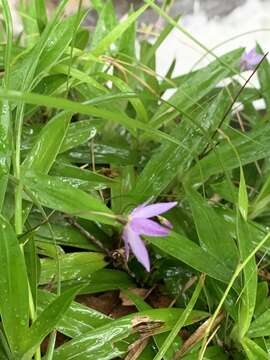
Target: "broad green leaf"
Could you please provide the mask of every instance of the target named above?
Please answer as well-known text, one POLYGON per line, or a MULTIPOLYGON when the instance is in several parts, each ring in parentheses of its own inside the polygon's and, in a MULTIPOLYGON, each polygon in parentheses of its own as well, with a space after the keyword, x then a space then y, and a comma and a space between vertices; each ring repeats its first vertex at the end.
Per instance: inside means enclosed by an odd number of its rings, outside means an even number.
MULTIPOLYGON (((81 279, 81 284, 84 284, 83 288, 78 292, 81 294, 92 294, 100 292, 115 290, 126 289, 135 286, 134 282, 130 276, 126 273, 122 271, 109 269, 103 269, 93 273, 89 279, 89 277, 81 279)), ((68 288, 77 284, 78 280, 73 280, 71 281, 67 281, 62 283, 62 288, 68 288)))
MULTIPOLYGON (((143 311, 145 310, 152 309, 152 307, 147 303, 139 296, 132 292, 128 290, 124 291, 124 292, 126 296, 127 295, 130 300, 132 301, 139 311, 143 311)), ((168 349, 165 355, 164 353, 163 359, 166 360, 172 360, 175 352, 181 346, 182 342, 180 338, 176 337, 173 342, 170 346, 169 351, 168 349)), ((160 349, 160 348, 166 339, 169 333, 163 332, 165 333, 158 334, 153 336, 153 339, 158 349, 160 349)), ((142 354, 138 359, 139 359, 143 360, 144 358, 142 354)), ((152 354, 151 360, 154 359, 155 354, 152 354)))
MULTIPOLYGON (((123 139, 122 143, 118 144, 110 143, 111 142, 105 143, 94 142, 92 150, 90 146, 82 146, 72 150, 63 155, 63 159, 73 163, 82 164, 88 163, 92 163, 93 157, 95 164, 107 164, 123 166, 133 165, 138 163, 140 159, 139 156, 139 151, 131 148, 129 144, 123 139)), ((60 155, 59 160, 62 159, 60 155)))
POLYGON ((102 201, 79 189, 73 187, 56 177, 44 175, 40 175, 33 173, 25 173, 22 179, 23 184, 32 192, 33 192, 36 198, 43 206, 76 216, 91 220, 103 222, 101 223, 115 224, 114 215, 106 206, 102 201))
POLYGON ((73 123, 71 123, 69 127, 66 135, 60 149, 60 153, 71 149, 83 144, 94 137, 96 134, 98 125, 96 121, 90 120, 83 120, 81 121, 77 121, 73 123))
POLYGON ((0 278, 0 308, 3 327, 10 347, 13 353, 16 354, 20 351, 21 342, 27 332, 29 319, 28 298, 28 283, 25 263, 22 251, 20 248, 15 232, 9 222, 2 216, 0 216, 0 261, 2 268, 0 278))
POLYGON ((252 340, 246 337, 245 337, 241 343, 245 351, 248 360, 268 360, 269 358, 269 354, 265 351, 258 345, 252 340))
POLYGON ((55 327, 61 318, 69 307, 74 297, 78 291, 79 287, 76 287, 68 290, 63 293, 59 296, 44 309, 40 314, 35 322, 33 323, 28 331, 27 336, 24 336, 22 340, 23 345, 22 346, 20 359, 24 360, 28 360, 32 356, 36 349, 41 343, 44 339, 55 327))
POLYGON ((116 185, 118 184, 118 180, 101 175, 98 173, 88 170, 79 168, 79 167, 71 165, 68 164, 63 162, 57 161, 54 165, 52 169, 51 174, 65 178, 72 178, 80 180, 85 181, 92 184, 91 189, 94 185, 95 188, 102 188, 111 186, 116 185))
POLYGON ((65 246, 88 250, 97 250, 97 248, 84 236, 77 230, 68 224, 63 225, 61 224, 50 224, 50 226, 47 224, 43 224, 34 232, 35 240, 39 242, 53 244, 55 241, 59 245, 63 245, 65 246), (52 239, 51 228, 53 233, 53 237, 52 239))
MULTIPOLYGON (((77 302, 73 301, 70 305, 67 310, 59 320, 56 325, 57 330, 63 334, 72 338, 81 335, 94 329, 109 323, 113 321, 113 319, 107 316, 102 313, 88 307, 77 302)), ((42 313, 47 307, 57 299, 56 295, 48 291, 38 290, 38 314, 42 313)))
POLYGON ((223 282, 228 282, 232 274, 232 269, 225 267, 223 263, 212 255, 212 254, 206 251, 195 243, 190 240, 186 238, 182 235, 171 232, 166 238, 162 237, 161 238, 155 237, 148 237, 148 241, 152 244, 156 246, 160 249, 165 253, 187 264, 194 269, 201 272, 205 273, 214 278, 223 282))
MULTIPOLYGON (((182 314, 183 310, 174 308, 175 309, 159 309, 149 310, 129 315, 120 319, 114 321, 107 325, 103 326, 77 337, 58 348, 54 353, 53 360, 59 360, 63 359, 67 360, 72 359, 78 359, 82 360, 87 359, 105 359, 105 354, 107 354, 107 359, 113 359, 117 355, 123 354, 123 350, 116 345, 115 343, 126 338, 134 332, 136 332, 136 327, 142 322, 146 323, 146 328, 148 323, 159 321, 162 325, 159 330, 161 332, 170 330, 178 317, 182 314)), ((185 325, 191 324, 207 316, 207 314, 199 311, 193 311, 187 320, 185 325)))
POLYGON ((270 309, 268 309, 252 322, 249 328, 247 335, 252 338, 263 337, 265 337, 270 336, 270 309))
POLYGON ((40 174, 46 174, 48 173, 56 158, 63 143, 65 136, 66 135, 71 117, 71 113, 63 112, 57 115, 53 118, 43 127, 31 149, 23 163, 23 171, 31 170, 40 174))
POLYGON ((187 195, 191 208, 198 235, 201 243, 201 247, 216 257, 218 261, 223 263, 225 267, 229 268, 233 270, 236 268, 238 261, 238 252, 234 240, 229 231, 225 221, 220 215, 216 213, 215 208, 209 204, 196 191, 189 189, 187 195))
MULTIPOLYGON (((239 339, 242 339, 246 334, 249 328, 254 312, 256 303, 257 281, 257 269, 255 257, 248 262, 243 271, 242 283, 241 302, 239 306, 238 327, 238 333, 239 339)), ((253 249, 252 243, 253 235, 250 230, 245 220, 238 214, 237 230, 237 234, 240 257, 241 262, 244 262, 253 249)))
POLYGON ((76 280, 79 282, 81 278, 90 278, 91 274, 98 270, 99 270, 106 266, 106 263, 102 254, 89 252, 72 252, 72 253, 59 256, 59 259, 41 259, 41 271, 39 283, 42 284, 47 284, 53 281, 57 277, 58 269, 58 262, 59 260, 60 273, 60 277, 61 281, 72 280, 76 280))
MULTIPOLYGON (((75 22, 81 22, 85 16, 85 12, 82 12, 69 17, 63 21, 59 21, 54 28, 49 37, 47 37, 46 42, 41 55, 40 54, 39 60, 36 71, 36 74, 39 74, 50 69, 54 64, 57 64, 59 59, 65 51, 72 40, 74 31, 73 30, 75 22)), ((45 30, 43 34, 44 36, 45 30)))
POLYGON ((236 203, 238 195, 238 191, 237 187, 232 184, 229 184, 232 186, 228 186, 228 181, 226 178, 225 180, 217 183, 214 183, 210 185, 214 192, 218 194, 224 199, 232 203, 236 203))

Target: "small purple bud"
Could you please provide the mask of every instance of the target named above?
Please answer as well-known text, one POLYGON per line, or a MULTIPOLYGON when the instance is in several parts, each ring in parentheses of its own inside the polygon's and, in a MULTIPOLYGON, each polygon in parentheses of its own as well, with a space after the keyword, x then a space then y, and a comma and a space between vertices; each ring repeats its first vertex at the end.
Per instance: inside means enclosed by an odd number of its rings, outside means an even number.
POLYGON ((260 63, 263 58, 263 55, 256 52, 256 48, 254 48, 249 51, 250 52, 245 52, 242 56, 240 60, 240 69, 241 71, 252 70, 260 63))

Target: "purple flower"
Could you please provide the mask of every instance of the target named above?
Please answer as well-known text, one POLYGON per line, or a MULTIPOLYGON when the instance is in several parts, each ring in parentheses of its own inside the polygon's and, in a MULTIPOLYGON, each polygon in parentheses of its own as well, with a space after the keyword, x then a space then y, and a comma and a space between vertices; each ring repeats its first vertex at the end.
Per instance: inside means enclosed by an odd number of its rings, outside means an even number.
POLYGON ((128 260, 129 252, 130 248, 137 259, 145 268, 149 273, 150 269, 150 262, 148 252, 146 247, 140 235, 154 236, 158 237, 167 236, 170 231, 171 225, 169 221, 165 221, 165 227, 149 219, 150 218, 161 214, 166 212, 177 205, 177 202, 169 202, 165 203, 158 203, 150 205, 147 205, 147 203, 140 205, 133 210, 128 217, 128 221, 124 228, 122 236, 124 241, 125 247, 125 253, 128 260))
POLYGON ((252 70, 259 64, 263 57, 263 55, 256 52, 256 48, 254 46, 254 48, 249 51, 250 52, 245 52, 242 56, 240 60, 240 69, 243 71, 248 70, 252 70))

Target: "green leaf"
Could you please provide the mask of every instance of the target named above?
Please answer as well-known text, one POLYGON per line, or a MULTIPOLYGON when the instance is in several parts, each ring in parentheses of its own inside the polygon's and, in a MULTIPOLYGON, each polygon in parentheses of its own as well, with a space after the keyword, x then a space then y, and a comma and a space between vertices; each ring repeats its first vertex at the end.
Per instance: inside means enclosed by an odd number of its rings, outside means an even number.
POLYGON ((28 172, 22 178, 23 184, 32 192, 33 192, 37 200, 44 206, 76 216, 91 220, 103 222, 101 223, 115 224, 114 215, 106 206, 102 201, 79 189, 73 187, 56 177, 44 175, 40 175, 28 172))
POLYGON ((257 318, 252 322, 249 328, 247 335, 252 338, 263 337, 265 337, 270 336, 270 309, 269 309, 264 312, 257 318))
POLYGON ((2 323, 10 348, 15 355, 19 352, 22 339, 26 337, 28 326, 29 317, 28 302, 28 284, 26 268, 24 258, 14 231, 8 221, 2 216, 0 216, 0 261, 2 268, 0 275, 0 306, 2 323))
POLYGON ((150 159, 139 176, 135 187, 130 194, 138 203, 159 195, 173 180, 178 175, 181 182, 183 176, 194 160, 205 147, 209 140, 211 135, 219 124, 231 101, 225 91, 221 91, 206 110, 200 112, 195 121, 191 120, 190 117, 184 117, 179 125, 173 128, 173 133, 181 143, 180 145, 165 143, 161 145, 150 159))
POLYGON ((150 237, 147 238, 150 243, 156 246, 160 249, 165 253, 187 264, 198 271, 205 273, 214 278, 221 281, 227 283, 230 279, 232 274, 232 270, 227 267, 210 253, 206 251, 195 243, 190 240, 186 238, 182 235, 171 232, 166 238, 150 237))
POLYGON ((52 72, 54 73, 58 73, 68 75, 72 78, 79 81, 80 82, 88 84, 92 86, 97 89, 101 90, 104 93, 108 92, 106 87, 102 85, 92 77, 77 69, 69 66, 68 65, 58 64, 53 67, 52 72))
POLYGON ((218 261, 223 263, 225 267, 229 268, 233 271, 236 267, 238 262, 238 252, 233 238, 228 230, 226 223, 222 217, 216 212, 214 207, 208 204, 196 191, 189 189, 187 195, 191 208, 195 224, 202 248, 213 255, 218 261))
MULTIPOLYGON (((11 160, 12 152, 12 141, 11 124, 11 120, 10 107, 8 101, 3 100, 0 105, 0 156, 1 160, 0 165, 0 213, 1 211, 6 191, 11 160)), ((10 78, 11 58, 12 54, 13 40, 12 19, 10 10, 9 5, 7 0, 2 0, 2 9, 5 22, 6 38, 6 44, 4 56, 4 69, 3 86, 7 89, 9 88, 10 78)))
POLYGON ((36 19, 38 26, 40 34, 44 29, 47 23, 47 19, 46 8, 44 0, 35 0, 35 5, 36 19))
MULTIPOLYGON (((204 68, 197 71, 187 77, 185 81, 181 84, 177 90, 168 100, 168 104, 161 105, 150 121, 150 124, 156 128, 160 127, 164 123, 170 121, 178 116, 178 108, 185 113, 193 106, 197 104, 200 99, 207 95, 210 91, 214 89, 221 80, 229 76, 233 75, 231 69, 226 68, 220 64, 220 60, 238 67, 239 60, 242 52, 240 48, 224 55, 204 68), (168 111, 172 106, 176 106, 177 110, 172 108, 173 111, 168 111)), ((213 111, 213 118, 215 119, 209 120, 210 124, 206 124, 208 128, 212 123, 218 124, 219 122, 215 120, 216 117, 213 111)), ((223 115, 227 107, 222 106, 223 115)), ((223 93, 223 99, 225 99, 225 95, 223 93)), ((210 113, 207 117, 211 118, 210 113)))
POLYGON ((240 169, 240 180, 239 189, 238 202, 239 210, 245 221, 247 221, 248 211, 248 197, 247 190, 246 186, 245 179, 242 167, 240 169))
MULTIPOLYGON (((248 331, 254 312, 256 303, 257 281, 257 269, 255 257, 249 261, 243 270, 242 284, 241 301, 239 308, 238 323, 238 333, 239 339, 242 339, 248 331)), ((254 247, 252 243, 253 239, 253 235, 250 229, 244 219, 243 220, 239 214, 238 216, 237 231, 237 235, 239 247, 240 259, 242 264, 252 251, 254 247)))
MULTIPOLYGON (((113 321, 113 319, 107 316, 102 313, 81 304, 77 302, 73 301, 70 305, 67 310, 59 320, 56 325, 56 329, 63 334, 72 338, 78 336, 80 336, 89 331, 109 323, 113 321)), ((38 290, 38 314, 42 313, 47 307, 57 299, 56 295, 48 291, 38 290)))
POLYGON ((104 256, 98 253, 84 252, 73 252, 73 253, 62 255, 57 258, 59 259, 41 259, 41 273, 39 282, 42 286, 42 284, 47 284, 51 282, 57 277, 58 271, 58 265, 60 268, 60 281, 72 280, 76 280, 79 282, 81 278, 90 278, 91 274, 105 267, 107 263, 104 260, 104 256))
POLYGON ((11 126, 10 122, 11 122, 10 110, 8 101, 2 100, 0 107, 0 159, 1 157, 0 168, 0 211, 2 208, 4 199, 7 187, 9 173, 12 154, 12 141, 11 126))
POLYGON ((242 345, 244 349, 247 356, 248 360, 268 360, 269 358, 269 354, 265 351, 258 345, 253 341, 246 337, 245 337, 242 342, 242 345))
POLYGON ((56 108, 58 109, 70 111, 76 113, 78 112, 82 114, 93 116, 103 119, 109 120, 117 123, 122 125, 126 127, 132 131, 136 128, 144 130, 153 135, 158 139, 161 138, 179 145, 179 141, 173 137, 161 131, 155 130, 139 121, 131 118, 125 114, 121 112, 117 112, 104 109, 100 109, 97 107, 61 98, 30 93, 14 91, 5 91, 2 89, 0 89, 0 99, 5 99, 15 101, 20 101, 31 104, 56 108))
POLYGON ((61 153, 83 144, 95 136, 97 131, 98 125, 97 121, 91 120, 81 120, 83 121, 78 121, 71 123, 68 127, 66 134, 62 143, 61 144, 59 152, 61 153))
POLYGON ((56 158, 63 143, 65 136, 66 135, 71 117, 71 113, 63 112, 53 118, 43 127, 38 136, 30 151, 24 161, 22 166, 24 171, 30 170, 36 172, 40 174, 46 174, 48 173, 56 158))
MULTIPOLYGON (((89 279, 89 277, 81 279, 81 283, 85 286, 80 290, 79 294, 91 294, 108 291, 115 290, 125 289, 136 286, 135 285, 131 277, 126 273, 122 271, 109 269, 103 269, 93 273, 89 279)), ((62 288, 68 288, 77 284, 77 280, 73 281, 65 282, 62 283, 62 288)))
MULTIPOLYGON (((62 224, 59 223, 55 224, 50 224, 50 227, 47 223, 42 225, 34 232, 35 240, 39 242, 53 244, 55 241, 59 245, 63 245, 65 246, 84 249, 89 250, 98 250, 85 236, 83 236, 80 232, 74 228, 69 224, 62 224), (51 231, 52 229, 53 235, 53 239, 51 231)), ((32 225, 39 225, 36 222, 32 225)))
MULTIPOLYGON (((260 86, 260 90, 262 94, 266 104, 266 111, 268 112, 268 111, 270 104, 269 86, 270 80, 270 65, 268 60, 266 56, 260 65, 257 70, 257 74, 260 86)), ((259 44, 257 44, 256 49, 259 54, 263 54, 263 51, 259 44)), ((269 113, 266 115, 269 116, 269 113)))
POLYGON ((116 16, 115 12, 114 7, 111 0, 107 0, 105 5, 100 8, 100 12, 91 43, 91 48, 95 48, 98 47, 99 43, 114 29, 118 22, 116 16))
POLYGON ((188 318, 190 316, 197 301, 204 284, 204 277, 201 277, 198 283, 186 308, 173 327, 171 331, 160 348, 154 359, 155 360, 162 360, 170 347, 183 326, 185 325, 188 318))
POLYGON ((36 307, 37 293, 38 281, 40 273, 40 261, 37 255, 36 244, 32 235, 31 233, 25 245, 24 246, 24 250, 25 262, 26 264, 29 283, 30 288, 34 305, 35 309, 36 307))
MULTIPOLYGON (((35 74, 39 75, 39 73, 55 63, 68 45, 61 36, 62 32, 65 28, 65 23, 69 22, 71 18, 64 22, 60 20, 60 16, 68 0, 63 0, 59 5, 51 21, 47 25, 37 43, 32 48, 28 48, 14 65, 12 69, 11 78, 11 84, 10 88, 15 89, 20 89, 24 90, 30 88, 35 77, 35 74), (43 52, 45 48, 47 52, 43 52), (57 45, 55 50, 55 44, 57 45), (37 66, 39 67, 37 71, 37 66)), ((70 39, 72 35, 70 30, 73 25, 73 21, 68 28, 68 35, 70 39)), ((34 7, 29 7, 33 10, 34 10, 34 7)))
POLYGON ((105 187, 114 186, 118 183, 118 180, 113 179, 99 174, 90 170, 82 169, 76 166, 73 166, 63 162, 57 161, 54 165, 52 170, 50 173, 53 175, 59 176, 63 178, 73 178, 79 180, 85 181, 88 185, 88 189, 93 187, 101 189, 105 187), (89 188, 89 182, 92 185, 89 188))
MULTIPOLYGON (((104 37, 98 43, 93 49, 92 51, 92 55, 97 56, 102 55, 118 38, 122 36, 122 35, 136 20, 149 6, 150 5, 144 5, 139 9, 131 14, 127 19, 121 22, 116 26, 104 37)), ((153 0, 149 1, 153 3, 153 0)))
POLYGON ((232 145, 228 144, 227 140, 222 141, 216 148, 214 152, 212 151, 202 159, 187 173, 186 178, 190 179, 194 183, 202 182, 211 176, 224 172, 224 168, 228 171, 239 167, 239 158, 241 162, 242 166, 266 157, 270 154, 270 150, 268 144, 270 133, 270 127, 268 123, 257 127, 246 134, 238 134, 231 139, 232 145), (236 156, 234 148, 237 149, 238 157, 236 156))
MULTIPOLYGON (((176 319, 183 313, 183 309, 159 309, 149 310, 129 315, 120 319, 114 321, 107 325, 103 326, 77 337, 58 348, 54 353, 53 360, 63 360, 78 359, 83 360, 88 359, 105 359, 105 354, 107 359, 112 359, 117 355, 123 354, 123 350, 117 346, 116 342, 126 338, 131 334, 136 331, 136 324, 142 322, 151 323, 151 321, 158 321, 165 324, 158 330, 161 332, 170 330, 175 323, 176 319)), ((185 325, 191 324, 207 316, 207 314, 199 311, 193 311, 187 320, 185 325)))
POLYGON ((48 334, 54 329, 57 324, 69 307, 74 297, 80 288, 78 286, 68 290, 59 296, 49 305, 44 310, 39 316, 36 321, 32 324, 26 336, 23 337, 22 342, 23 342, 20 359, 24 360, 28 360, 32 356, 36 349, 41 343, 48 334))

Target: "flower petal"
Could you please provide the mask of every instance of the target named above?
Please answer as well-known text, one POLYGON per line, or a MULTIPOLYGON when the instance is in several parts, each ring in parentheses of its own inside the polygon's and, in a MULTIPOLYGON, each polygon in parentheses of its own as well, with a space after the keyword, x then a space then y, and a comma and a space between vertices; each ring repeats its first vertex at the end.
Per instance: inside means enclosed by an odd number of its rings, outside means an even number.
POLYGON ((132 218, 150 218, 161 214, 166 212, 177 205, 177 202, 167 202, 165 203, 158 203, 150 205, 142 206, 140 206, 134 209, 131 214, 132 218))
POLYGON ((249 51, 250 52, 245 52, 242 56, 240 60, 240 69, 243 70, 253 70, 258 63, 262 60, 263 56, 262 54, 258 54, 256 51, 256 48, 254 48, 249 51))
POLYGON ((132 230, 138 234, 142 235, 155 236, 166 236, 169 234, 170 230, 166 228, 151 220, 143 218, 133 218, 130 223, 132 230))
POLYGON ((130 246, 133 253, 137 259, 145 268, 149 273, 150 271, 150 262, 148 252, 146 247, 144 243, 138 234, 132 230, 130 226, 127 226, 126 229, 125 236, 127 236, 128 243, 130 246))

